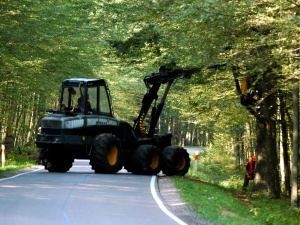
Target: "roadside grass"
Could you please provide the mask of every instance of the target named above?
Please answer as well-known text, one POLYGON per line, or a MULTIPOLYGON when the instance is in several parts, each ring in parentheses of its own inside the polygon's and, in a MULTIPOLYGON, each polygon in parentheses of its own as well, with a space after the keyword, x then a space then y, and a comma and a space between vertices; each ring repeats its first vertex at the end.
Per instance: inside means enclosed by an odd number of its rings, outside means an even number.
MULTIPOLYGON (((234 159, 226 158, 226 161, 214 159, 204 153, 199 155, 199 159, 197 163, 197 170, 194 169, 194 160, 191 161, 190 171, 183 177, 174 177, 175 186, 180 190, 181 196, 194 210, 200 217, 210 222, 228 225, 235 224, 239 225, 242 224, 253 225, 268 224, 277 225, 288 224, 293 225, 299 224, 300 210, 290 207, 290 202, 289 198, 273 199, 267 196, 263 193, 252 193, 251 198, 247 193, 241 192, 242 188, 244 173, 244 165, 241 168, 235 167, 234 159)), ((194 155, 191 155, 191 159, 194 159, 194 155)), ((249 188, 251 190, 251 183, 249 188)))
POLYGON ((14 152, 10 152, 6 154, 5 165, 6 166, 2 167, 2 160, 1 163, 0 170, 0 174, 5 172, 9 172, 18 170, 26 168, 31 167, 37 164, 35 160, 27 155, 22 154, 18 154, 14 152))

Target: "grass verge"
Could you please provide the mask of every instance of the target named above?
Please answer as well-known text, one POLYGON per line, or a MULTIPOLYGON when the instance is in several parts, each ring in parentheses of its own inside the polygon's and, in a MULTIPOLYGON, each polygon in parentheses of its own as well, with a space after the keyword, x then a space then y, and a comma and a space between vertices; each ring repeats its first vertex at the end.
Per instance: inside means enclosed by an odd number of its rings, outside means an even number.
POLYGON ((0 174, 6 172, 16 171, 22 169, 31 167, 35 165, 36 165, 36 160, 35 160, 31 158, 26 155, 20 154, 8 153, 10 154, 6 154, 6 158, 4 168, 2 162, 1 165, 0 170, 0 174))
POLYGON ((192 207, 199 217, 211 222, 219 224, 238 224, 236 225, 245 224, 253 225, 270 224, 278 225, 287 224, 294 225, 299 224, 300 210, 290 207, 290 200, 285 198, 279 199, 272 199, 262 193, 253 193, 251 197, 245 193, 241 191, 243 181, 244 167, 238 168, 234 167, 234 162, 225 164, 217 161, 213 162, 211 158, 200 157, 196 172, 194 169, 194 160, 192 163, 189 173, 184 177, 174 177, 175 185, 180 191, 182 197, 185 202, 192 207))

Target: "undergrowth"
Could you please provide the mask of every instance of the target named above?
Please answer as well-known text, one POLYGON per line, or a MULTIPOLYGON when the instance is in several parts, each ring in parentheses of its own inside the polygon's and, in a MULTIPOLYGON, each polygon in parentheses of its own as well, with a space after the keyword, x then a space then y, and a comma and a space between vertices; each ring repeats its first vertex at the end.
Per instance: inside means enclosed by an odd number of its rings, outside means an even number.
POLYGON ((10 150, 6 152, 5 157, 5 163, 1 162, 3 161, 1 159, 0 173, 12 171, 14 171, 26 168, 33 166, 37 164, 36 161, 37 150, 36 149, 27 147, 28 148, 10 150))

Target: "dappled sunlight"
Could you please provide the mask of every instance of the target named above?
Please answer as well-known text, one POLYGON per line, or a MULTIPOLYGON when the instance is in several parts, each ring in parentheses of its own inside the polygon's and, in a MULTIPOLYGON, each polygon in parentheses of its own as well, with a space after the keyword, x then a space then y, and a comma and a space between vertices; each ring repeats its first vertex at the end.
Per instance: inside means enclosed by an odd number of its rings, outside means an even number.
MULTIPOLYGON (((63 209, 64 217, 68 219, 76 218, 79 214, 85 217, 89 215, 95 215, 113 218, 127 218, 127 215, 136 215, 128 220, 136 221, 142 221, 151 217, 148 212, 156 211, 158 207, 152 196, 149 184, 152 176, 140 176, 122 171, 116 174, 96 174, 86 162, 75 162, 74 166, 68 173, 50 173, 44 170, 32 172, 13 178, 0 181, 0 198, 4 202, 15 205, 14 211, 19 214, 25 208, 34 208, 39 204, 39 211, 47 217, 48 211, 54 215, 61 214, 63 209), (139 211, 137 215, 134 214, 139 211)), ((182 202, 177 203, 177 205, 184 204, 182 202)))

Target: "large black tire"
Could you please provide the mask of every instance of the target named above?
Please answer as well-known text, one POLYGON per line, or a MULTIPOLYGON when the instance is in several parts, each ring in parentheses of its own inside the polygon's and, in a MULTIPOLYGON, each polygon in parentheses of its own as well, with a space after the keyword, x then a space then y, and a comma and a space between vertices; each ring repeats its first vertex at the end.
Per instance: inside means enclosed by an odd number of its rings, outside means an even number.
POLYGON ((188 172, 190 165, 190 160, 189 155, 186 149, 183 148, 178 146, 170 146, 165 148, 162 152, 162 172, 168 176, 176 175, 183 176, 188 172))
POLYGON ((106 134, 102 134, 98 135, 93 139, 92 148, 90 159, 90 165, 92 165, 92 169, 97 173, 101 173, 110 174, 116 173, 120 170, 122 169, 122 155, 120 143, 116 136, 112 134, 104 133, 106 134))
POLYGON ((46 171, 47 170, 50 172, 67 172, 71 168, 74 161, 74 157, 70 151, 66 149, 62 148, 43 148, 40 153, 40 157, 39 157, 42 162, 46 171))
POLYGON ((146 175, 154 175, 158 174, 161 170, 161 158, 159 149, 155 146, 151 145, 140 145, 135 151, 132 157, 131 161, 130 172, 131 172, 135 174, 146 175))

